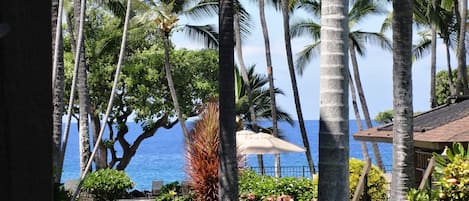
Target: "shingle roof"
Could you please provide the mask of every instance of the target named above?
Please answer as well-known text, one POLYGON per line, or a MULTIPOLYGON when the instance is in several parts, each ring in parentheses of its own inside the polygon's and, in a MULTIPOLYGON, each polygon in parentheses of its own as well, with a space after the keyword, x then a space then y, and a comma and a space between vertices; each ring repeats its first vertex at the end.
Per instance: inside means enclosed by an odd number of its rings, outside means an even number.
MULTIPOLYGON (((444 105, 418 115, 414 117, 414 139, 416 147, 437 148, 443 147, 443 145, 437 145, 438 143, 445 144, 452 142, 469 142, 469 100, 465 100, 460 102, 444 105)), ((372 141, 385 142, 392 143, 392 134, 393 124, 391 123, 383 126, 373 128, 357 132, 353 134, 354 140, 372 141)))

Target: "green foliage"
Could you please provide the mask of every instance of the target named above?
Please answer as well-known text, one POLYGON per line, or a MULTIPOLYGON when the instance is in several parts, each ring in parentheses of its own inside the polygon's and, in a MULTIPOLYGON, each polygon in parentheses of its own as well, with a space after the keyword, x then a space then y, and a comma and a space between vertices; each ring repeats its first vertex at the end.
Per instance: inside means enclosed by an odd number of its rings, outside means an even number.
MULTIPOLYGON (((451 95, 449 80, 448 75, 448 71, 442 70, 443 71, 439 71, 436 75, 435 89, 437 102, 437 105, 442 105, 446 103, 447 103, 447 97, 451 95)), ((456 83, 457 77, 457 69, 453 70, 452 71, 453 82, 456 83)), ((468 74, 469 76, 469 72, 468 70, 468 74)))
POLYGON ((63 184, 61 183, 55 183, 54 186, 54 200, 57 201, 67 201, 71 199, 73 194, 65 189, 63 184))
MULTIPOLYGON (((315 176, 314 179, 304 178, 294 178, 288 177, 282 178, 278 178, 262 175, 257 175, 254 171, 248 170, 242 170, 239 177, 239 184, 240 200, 248 200, 249 195, 254 195, 256 200, 263 200, 269 197, 274 197, 282 195, 289 195, 298 201, 309 201, 313 198, 317 198, 317 192, 318 176, 315 176)), ((386 180, 382 171, 375 166, 372 166, 368 176, 368 193, 372 200, 387 200, 387 187, 386 180)), ((366 162, 351 158, 350 161, 350 199, 352 199, 357 184, 365 163, 366 162)))
POLYGON ((391 123, 393 120, 393 111, 391 108, 390 110, 386 110, 382 112, 379 112, 375 118, 374 119, 376 122, 381 123, 391 123))
POLYGON ((429 191, 428 190, 424 190, 424 191, 412 188, 412 189, 409 190, 406 195, 408 200, 409 201, 430 201, 431 197, 431 195, 429 195, 429 191))
POLYGON ((289 177, 279 178, 263 175, 257 175, 254 171, 248 170, 241 170, 239 177, 239 190, 240 200, 248 200, 249 195, 251 194, 255 196, 254 200, 258 201, 266 199, 268 197, 274 197, 282 195, 288 195, 292 196, 295 200, 300 201, 308 201, 313 198, 317 197, 317 185, 313 185, 313 180, 306 178, 293 178, 289 177))
POLYGON ((458 142, 453 144, 452 148, 447 148, 446 153, 446 157, 433 153, 436 162, 435 171, 436 180, 435 184, 437 188, 438 195, 440 200, 457 201, 465 201, 469 200, 469 149, 466 150, 462 144, 458 142))
POLYGON ((181 186, 178 181, 170 183, 169 183, 162 186, 160 195, 159 195, 154 199, 157 201, 191 201, 192 199, 192 194, 182 195, 181 194, 181 186))
MULTIPOLYGON (((368 193, 372 200, 387 200, 387 188, 386 179, 383 172, 377 167, 373 165, 368 175, 368 193)), ((350 199, 352 199, 360 176, 362 172, 366 162, 353 158, 349 159, 350 179, 350 186, 349 184, 350 199)))
POLYGON ((101 169, 97 171, 87 175, 84 181, 83 185, 83 189, 95 196, 96 201, 112 201, 122 197, 129 189, 133 188, 134 184, 124 171, 120 171, 111 169, 101 169))

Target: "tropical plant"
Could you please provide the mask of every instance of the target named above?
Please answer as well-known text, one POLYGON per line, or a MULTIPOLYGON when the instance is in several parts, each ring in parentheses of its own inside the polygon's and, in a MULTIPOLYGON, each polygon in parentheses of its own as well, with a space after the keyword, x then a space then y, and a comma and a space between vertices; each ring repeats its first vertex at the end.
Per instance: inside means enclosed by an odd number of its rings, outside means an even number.
POLYGON ((394 127, 393 131, 394 135, 393 140, 393 161, 392 180, 390 198, 392 200, 405 200, 407 191, 415 185, 414 145, 413 138, 413 118, 412 95, 412 21, 413 0, 406 0, 404 1, 393 1, 393 15, 392 19, 393 41, 393 89, 394 127))
POLYGON ((237 172, 238 168, 236 157, 236 143, 235 132, 236 128, 235 117, 235 99, 234 86, 235 82, 234 77, 234 50, 233 19, 234 5, 232 0, 219 0, 219 31, 220 35, 219 40, 219 69, 218 80, 219 86, 218 90, 219 94, 219 135, 220 141, 219 146, 219 174, 218 178, 219 194, 219 200, 234 201, 238 200, 238 176, 237 172))
POLYGON ((382 112, 380 112, 375 116, 374 120, 379 123, 392 123, 393 121, 393 111, 391 108, 390 110, 386 110, 382 112))
POLYGON ((452 144, 451 148, 446 147, 446 156, 442 156, 438 154, 433 153, 436 162, 435 169, 435 173, 436 180, 435 184, 437 189, 439 200, 445 200, 458 201, 469 200, 469 155, 469 148, 466 150, 464 146, 461 143, 457 142, 452 144))
MULTIPOLYGON (((270 92, 266 87, 268 80, 266 76, 255 72, 255 65, 254 65, 247 69, 248 77, 252 95, 253 99, 253 104, 255 107, 255 113, 256 119, 261 119, 268 120, 272 119, 270 92)), ((239 71, 235 68, 235 93, 236 113, 242 123, 246 125, 251 128, 250 122, 251 114, 250 116, 249 104, 247 94, 247 87, 241 77, 239 71)), ((277 119, 286 121, 292 125, 294 120, 284 111, 280 108, 276 107, 277 119)), ((260 131, 268 133, 272 133, 272 127, 266 128, 260 127, 259 130, 260 131)), ((279 88, 275 88, 273 93, 283 95, 284 93, 279 88)))
POLYGON ((343 41, 348 41, 348 20, 347 16, 348 8, 348 1, 332 0, 321 2, 321 20, 322 24, 321 31, 321 45, 320 86, 320 93, 319 142, 319 173, 320 171, 318 186, 318 199, 322 201, 333 200, 347 200, 349 196, 348 188, 349 184, 348 175, 349 164, 347 159, 349 151, 348 143, 348 92, 347 94, 348 80, 347 74, 348 68, 348 43, 343 41))
POLYGON ((126 191, 133 188, 134 184, 124 171, 115 170, 111 169, 102 169, 87 175, 83 183, 83 189, 93 195, 97 201, 113 201, 123 197, 125 195, 126 191))
POLYGON ((187 166, 186 171, 190 179, 190 185, 196 200, 218 200, 218 175, 219 157, 218 153, 219 145, 219 137, 218 133, 219 129, 218 119, 219 113, 218 104, 210 101, 206 106, 199 119, 195 124, 194 128, 190 133, 190 138, 191 140, 186 150, 187 166))

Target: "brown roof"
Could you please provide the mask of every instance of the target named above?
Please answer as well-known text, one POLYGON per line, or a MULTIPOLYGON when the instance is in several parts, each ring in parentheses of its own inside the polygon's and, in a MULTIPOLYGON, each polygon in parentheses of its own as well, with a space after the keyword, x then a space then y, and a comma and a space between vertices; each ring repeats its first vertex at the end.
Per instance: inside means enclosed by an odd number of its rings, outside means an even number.
MULTIPOLYGON (((433 149, 441 149, 445 146, 453 142, 469 142, 469 100, 465 100, 466 101, 441 106, 415 116, 414 119, 414 136, 415 146, 417 147, 433 149)), ((392 143, 393 127, 393 123, 357 132, 353 134, 354 140, 371 141, 392 143)))

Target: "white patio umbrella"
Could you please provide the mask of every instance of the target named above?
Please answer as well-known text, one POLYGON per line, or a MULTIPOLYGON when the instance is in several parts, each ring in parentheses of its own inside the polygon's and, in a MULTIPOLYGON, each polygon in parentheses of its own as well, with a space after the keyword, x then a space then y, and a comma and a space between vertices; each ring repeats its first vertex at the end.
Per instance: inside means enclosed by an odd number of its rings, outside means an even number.
POLYGON ((261 132, 260 133, 256 133, 252 131, 248 130, 242 130, 237 132, 236 133, 236 138, 238 149, 242 154, 274 154, 290 152, 305 152, 304 148, 269 134, 261 132))

